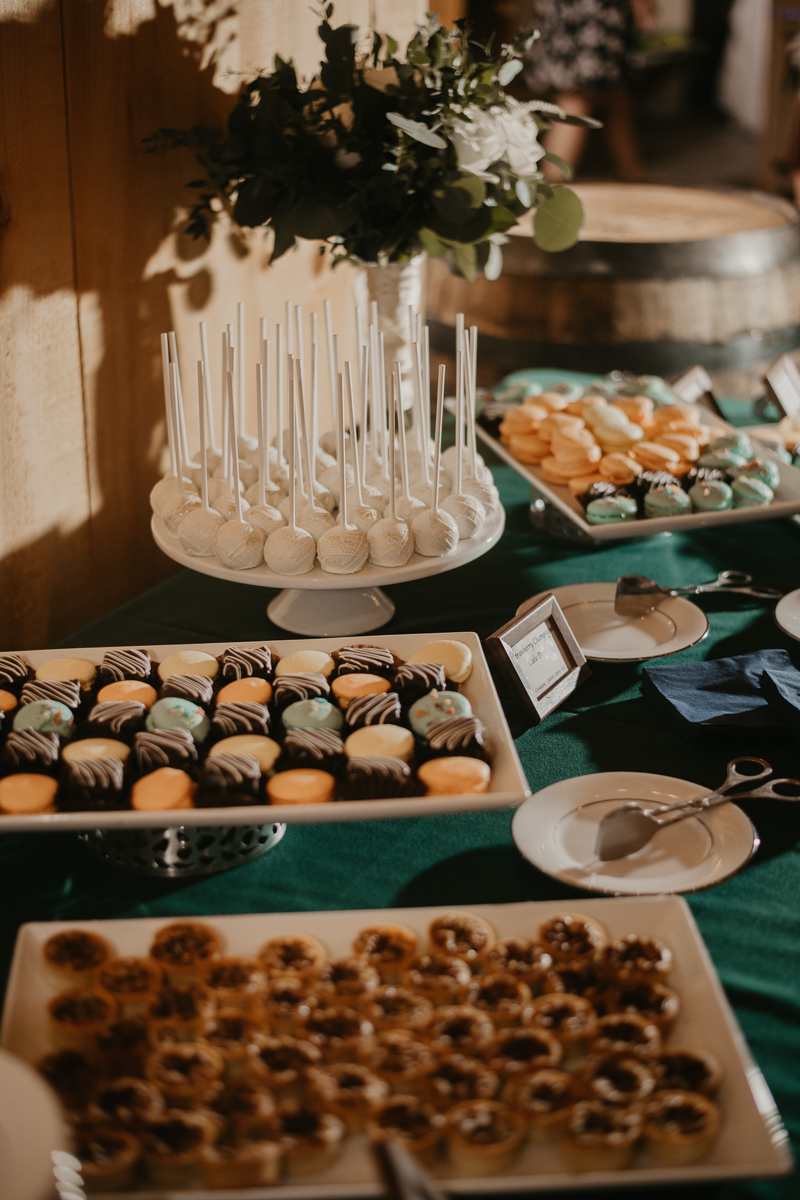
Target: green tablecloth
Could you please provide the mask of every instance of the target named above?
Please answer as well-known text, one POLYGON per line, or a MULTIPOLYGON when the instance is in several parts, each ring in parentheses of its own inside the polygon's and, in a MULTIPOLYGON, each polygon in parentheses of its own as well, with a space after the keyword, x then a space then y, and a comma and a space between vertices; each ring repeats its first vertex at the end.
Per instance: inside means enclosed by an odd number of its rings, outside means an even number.
MULTIPOLYGON (((430 904, 453 905, 580 896, 535 870, 520 858, 510 838, 511 811, 404 820, 290 827, 282 844, 254 864, 207 880, 166 882, 131 877, 103 868, 84 855, 71 835, 9 836, 0 840, 0 980, 8 968, 18 925, 26 921, 351 908, 430 904)), ((398 611, 385 632, 436 632, 472 628, 484 637, 509 619, 520 602, 544 588, 641 572, 670 585, 702 581, 729 567, 750 571, 756 579, 788 591, 799 585, 800 528, 790 521, 775 521, 591 549, 545 540, 532 533, 528 520, 529 487, 510 468, 493 468, 507 512, 507 529, 499 544, 484 558, 454 572, 389 589, 398 611)), ((743 872, 717 888, 690 897, 690 903, 739 1020, 797 1144, 800 1133, 800 807, 754 804, 749 809, 763 839, 759 854, 743 872)), ((536 729, 528 729, 513 699, 504 697, 521 759, 534 790, 572 775, 612 769, 641 770, 681 776, 713 787, 722 779, 729 751, 693 747, 667 726, 639 694, 637 666, 597 664, 592 676, 564 707, 536 729)), ((71 637, 64 646, 281 638, 264 614, 272 593, 183 571, 71 637)), ((769 647, 785 647, 800 666, 800 647, 777 629, 767 608, 710 612, 710 636, 682 658, 704 659, 769 647)), ((680 1189, 688 1199, 798 1196, 800 1176, 783 1181, 680 1189)), ((735 751, 767 754, 780 773, 796 775, 800 769, 796 747, 788 740, 766 744, 759 735, 742 734, 735 751)))

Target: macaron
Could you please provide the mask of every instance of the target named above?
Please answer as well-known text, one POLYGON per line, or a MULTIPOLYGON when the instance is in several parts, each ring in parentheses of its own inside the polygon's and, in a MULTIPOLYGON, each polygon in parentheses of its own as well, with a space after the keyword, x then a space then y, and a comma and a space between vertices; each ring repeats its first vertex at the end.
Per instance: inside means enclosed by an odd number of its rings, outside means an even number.
POLYGON ((214 679, 219 672, 219 664, 217 659, 205 652, 189 650, 182 650, 171 654, 161 661, 158 668, 158 675, 164 681, 174 675, 204 675, 214 679))
POLYGON ((683 515, 691 511, 691 502, 686 492, 681 488, 674 485, 668 485, 661 487, 652 488, 644 495, 644 512, 646 517, 669 517, 683 515))
POLYGON ((702 467, 719 467, 726 470, 738 466, 742 466, 747 462, 749 457, 735 448, 721 448, 714 450, 707 450, 698 460, 698 465, 702 467))
POLYGON ((332 657, 327 652, 312 650, 304 650, 288 655, 280 660, 275 669, 275 676, 302 673, 317 673, 327 677, 331 675, 335 669, 335 663, 332 657))
POLYGON ((604 497, 591 501, 586 508, 586 516, 589 523, 595 525, 604 525, 636 520, 638 512, 636 502, 628 496, 615 495, 604 497))
POLYGON ((13 727, 16 730, 32 729, 43 733, 55 733, 63 740, 67 740, 73 735, 75 726, 73 713, 68 706, 57 701, 45 700, 37 700, 21 706, 14 716, 13 727))
POLYGON ((0 690, 0 711, 5 712, 9 712, 18 706, 18 701, 16 696, 5 690, 0 690))
POLYGON ((756 507, 763 507, 769 505, 775 496, 772 489, 760 479, 742 475, 733 480, 731 487, 733 495, 733 508, 756 507))
POLYGON ((366 695, 381 694, 390 690, 389 681, 384 677, 366 673, 361 674, 356 672, 340 676, 332 681, 331 689, 341 708, 345 711, 351 701, 366 695))
POLYGON ((0 779, 0 813, 19 815, 36 814, 54 811, 54 803, 59 783, 48 775, 20 773, 0 779))
POLYGON ((413 731, 418 737, 423 738, 428 726, 431 722, 449 717, 471 716, 472 710, 469 700, 458 692, 433 690, 411 705, 408 714, 409 722, 413 731))
POLYGON ((396 725, 381 724, 362 727, 348 736, 344 744, 345 752, 348 758, 377 757, 399 758, 406 762, 410 760, 414 749, 414 738, 411 732, 403 727, 396 725))
POLYGON ((201 745, 210 731, 211 723, 203 708, 191 701, 176 697, 167 697, 155 702, 146 719, 146 728, 151 731, 165 729, 183 729, 190 733, 194 741, 201 745))
POLYGON ((98 703, 119 702, 135 702, 142 703, 146 709, 150 709, 157 699, 157 691, 150 685, 140 681, 127 679, 113 682, 100 689, 97 695, 98 703))
POLYGON ((268 704, 272 696, 272 687, 269 682, 261 678, 253 676, 235 680, 221 688, 217 696, 217 704, 244 702, 252 702, 264 704, 268 704))
POLYGON ((749 437, 745 433, 733 432, 715 437, 708 443, 708 452, 732 450, 748 458, 753 457, 753 445, 749 437))
POLYGON ((471 650, 465 643, 455 640, 444 640, 429 643, 412 652, 408 660, 412 663, 437 663, 444 667, 446 678, 455 683, 465 682, 471 674, 473 663, 471 650))
POLYGON ((770 460, 754 458, 741 467, 731 467, 729 474, 735 478, 745 474, 748 478, 759 479, 774 491, 780 485, 780 472, 777 464, 770 460))
POLYGON ((184 771, 170 767, 161 767, 135 781, 131 790, 131 805, 133 809, 141 811, 157 811, 181 809, 193 807, 193 796, 196 786, 190 776, 184 771))
POLYGON ((267 782, 266 791, 271 803, 294 805, 322 803, 332 801, 335 778, 328 772, 311 768, 298 768, 277 773, 267 782))
POLYGON ((331 729, 337 731, 343 727, 344 719, 341 711, 325 699, 307 699, 294 702, 285 708, 282 713, 284 728, 288 731, 294 729, 331 729))
POLYGON ((732 489, 728 484, 722 481, 697 482, 689 490, 688 494, 694 510, 711 512, 729 509, 732 505, 732 489))
POLYGON ((208 757, 212 758, 221 755, 250 755, 258 761, 262 774, 270 773, 281 752, 281 747, 276 741, 265 736, 252 734, 240 734, 222 739, 213 745, 209 751, 208 757))
POLYGON ((445 758, 433 759, 421 765, 418 770, 418 778, 425 787, 427 795, 452 795, 485 793, 488 789, 491 776, 491 770, 488 764, 478 759, 467 757, 454 756, 445 758))
POLYGON ((65 682, 72 681, 79 682, 83 690, 89 690, 94 680, 97 668, 95 664, 87 660, 78 658, 60 658, 47 661, 35 670, 36 679, 65 682))
POLYGON ((71 742, 62 751, 63 762, 70 763, 99 759, 116 759, 125 762, 130 754, 130 747, 125 743, 114 739, 102 737, 93 737, 71 742))

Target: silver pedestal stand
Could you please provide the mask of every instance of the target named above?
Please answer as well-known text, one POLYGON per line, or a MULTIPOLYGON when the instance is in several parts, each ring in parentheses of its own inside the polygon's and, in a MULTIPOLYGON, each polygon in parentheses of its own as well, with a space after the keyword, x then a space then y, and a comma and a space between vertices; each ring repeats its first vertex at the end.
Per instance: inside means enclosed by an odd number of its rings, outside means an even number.
POLYGON ((251 862, 276 846, 284 836, 287 826, 281 822, 262 825, 199 827, 180 826, 161 829, 95 829, 78 834, 78 841, 91 856, 107 865, 130 873, 165 878, 209 876, 251 862))

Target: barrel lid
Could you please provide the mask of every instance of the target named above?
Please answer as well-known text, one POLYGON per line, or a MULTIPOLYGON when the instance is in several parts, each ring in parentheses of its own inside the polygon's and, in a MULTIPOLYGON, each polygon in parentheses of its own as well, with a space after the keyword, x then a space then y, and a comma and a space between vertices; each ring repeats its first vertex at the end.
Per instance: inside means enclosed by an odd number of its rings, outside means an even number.
POLYGON ((530 214, 511 232, 513 236, 504 253, 506 274, 558 278, 577 277, 642 278, 714 275, 744 276, 759 275, 796 257, 800 251, 800 215, 791 204, 763 193, 644 184, 588 183, 573 186, 583 203, 587 217, 577 245, 556 255, 543 252, 532 243, 530 214))

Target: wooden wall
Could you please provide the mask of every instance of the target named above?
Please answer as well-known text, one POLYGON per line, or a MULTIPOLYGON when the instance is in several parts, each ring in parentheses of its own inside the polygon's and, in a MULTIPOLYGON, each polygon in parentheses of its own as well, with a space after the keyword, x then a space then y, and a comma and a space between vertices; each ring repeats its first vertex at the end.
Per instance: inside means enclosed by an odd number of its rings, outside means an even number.
MULTIPOLYGON (((313 15, 295 0, 239 0, 229 6, 170 0, 0 0, 0 428, 0 587, 4 599, 0 649, 45 646, 162 578, 174 568, 150 540, 148 492, 161 472, 165 440, 159 347, 160 331, 176 328, 186 381, 193 379, 200 318, 209 324, 213 381, 219 380, 219 333, 244 299, 251 347, 262 315, 274 326, 286 298, 319 309, 326 295, 341 314, 341 336, 352 338, 352 269, 342 266, 332 273, 314 244, 305 244, 270 268, 266 241, 257 231, 245 238, 219 227, 209 248, 179 235, 184 182, 196 173, 190 154, 142 156, 140 139, 159 125, 222 124, 242 77, 270 64, 276 51, 293 56, 301 72, 312 73, 320 53, 313 15)), ((388 30, 403 41, 426 8, 423 0, 337 0, 335 18, 388 30)))

